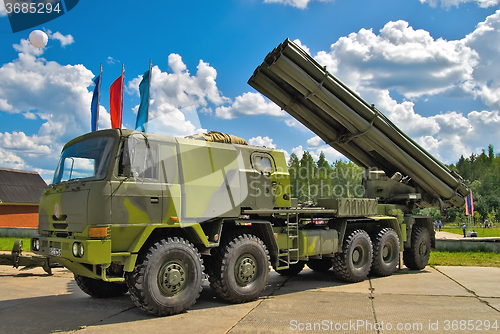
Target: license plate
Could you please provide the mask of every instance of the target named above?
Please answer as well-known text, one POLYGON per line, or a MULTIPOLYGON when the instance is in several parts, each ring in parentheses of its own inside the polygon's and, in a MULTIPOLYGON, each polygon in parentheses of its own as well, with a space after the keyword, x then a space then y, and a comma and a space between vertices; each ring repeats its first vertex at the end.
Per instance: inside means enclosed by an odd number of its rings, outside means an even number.
POLYGON ((54 256, 61 256, 61 249, 57 248, 50 248, 49 251, 49 255, 54 256))

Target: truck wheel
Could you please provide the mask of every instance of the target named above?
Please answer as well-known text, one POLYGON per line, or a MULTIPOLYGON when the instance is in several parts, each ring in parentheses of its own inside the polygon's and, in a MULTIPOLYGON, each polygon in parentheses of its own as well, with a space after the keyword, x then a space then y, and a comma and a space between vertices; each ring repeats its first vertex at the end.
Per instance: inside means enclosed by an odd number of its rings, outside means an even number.
POLYGON ((405 265, 410 269, 415 270, 419 270, 423 269, 427 265, 429 258, 431 246, 431 241, 430 234, 427 228, 419 226, 415 226, 412 228, 411 239, 411 247, 404 250, 403 255, 403 260, 405 265))
POLYGON ((294 276, 298 274, 303 270, 305 263, 304 261, 299 261, 299 262, 295 264, 291 264, 288 269, 275 269, 275 271, 279 274, 283 276, 294 276))
POLYGON ((378 276, 389 276, 397 270, 397 266, 399 262, 399 249, 400 249, 398 236, 395 230, 391 228, 384 228, 377 231, 372 240, 373 248, 373 258, 371 272, 372 273, 378 276))
POLYGON ((332 269, 333 261, 332 263, 332 258, 326 257, 328 258, 318 259, 310 259, 307 263, 308 267, 314 271, 323 273, 328 272, 331 267, 332 269))
POLYGON ((182 238, 175 237, 161 240, 150 247, 144 255, 139 258, 133 272, 128 274, 126 279, 132 301, 141 309, 153 315, 164 316, 176 314, 183 312, 195 303, 202 289, 203 268, 202 259, 196 248, 189 242, 182 238))
POLYGON ((82 291, 91 296, 97 298, 105 298, 121 296, 127 292, 128 288, 126 284, 120 283, 106 282, 101 280, 89 278, 90 277, 80 276, 75 274, 74 278, 77 284, 82 291))
POLYGON ((333 258, 333 271, 338 277, 348 282, 359 282, 364 280, 370 271, 372 259, 372 244, 369 236, 365 230, 355 230, 349 233, 346 233, 347 236, 343 243, 343 252, 335 254, 333 258))
POLYGON ((226 301, 237 303, 247 302, 257 299, 265 288, 267 283, 270 265, 268 252, 266 246, 259 238, 254 235, 248 234, 242 234, 232 238, 222 246, 214 259, 213 273, 209 278, 210 285, 212 289, 218 297, 226 301))

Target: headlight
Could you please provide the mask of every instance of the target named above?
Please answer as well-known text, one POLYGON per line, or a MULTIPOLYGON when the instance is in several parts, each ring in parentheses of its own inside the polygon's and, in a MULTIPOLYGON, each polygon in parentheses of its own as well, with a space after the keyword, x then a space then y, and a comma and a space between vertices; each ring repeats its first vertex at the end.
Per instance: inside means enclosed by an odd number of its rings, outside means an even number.
POLYGON ((79 256, 82 257, 83 257, 84 253, 84 248, 83 244, 79 244, 79 256))
POLYGON ((79 244, 77 243, 73 243, 72 250, 73 255, 74 257, 78 257, 79 253, 79 244))
POLYGON ((32 241, 32 250, 35 251, 39 251, 40 249, 40 240, 36 238, 35 237, 32 241))

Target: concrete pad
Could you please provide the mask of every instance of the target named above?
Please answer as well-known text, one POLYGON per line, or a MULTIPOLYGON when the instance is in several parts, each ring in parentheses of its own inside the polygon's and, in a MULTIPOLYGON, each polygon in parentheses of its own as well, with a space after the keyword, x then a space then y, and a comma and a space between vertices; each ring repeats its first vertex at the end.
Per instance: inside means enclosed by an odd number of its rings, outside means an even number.
POLYGON ((13 306, 22 304, 28 302, 29 298, 65 294, 70 292, 75 289, 79 289, 73 279, 73 274, 67 270, 63 269, 53 269, 54 275, 50 276, 44 272, 42 268, 36 268, 31 270, 23 271, 13 268, 4 266, 0 268, 0 310, 13 306))
POLYGON ((483 297, 500 297, 500 268, 488 267, 469 267, 447 266, 438 266, 437 269, 443 273, 475 293, 477 295, 483 297))
MULTIPOLYGON (((228 332, 232 334, 241 333, 284 333, 333 331, 340 332, 347 332, 348 330, 342 331, 342 324, 346 328, 360 317, 373 320, 373 314, 371 302, 369 295, 350 293, 337 293, 313 291, 304 291, 269 297, 263 301, 234 327, 228 332), (337 324, 338 330, 334 330, 337 324)), ((362 330, 358 333, 376 333, 376 331, 366 331, 362 330)))
POLYGON ((99 322, 85 327, 78 331, 78 333, 86 334, 97 333, 117 334, 130 333, 151 333, 164 332, 194 334, 203 333, 212 334, 225 333, 238 323, 241 319, 264 300, 263 299, 248 303, 234 305, 221 302, 212 298, 212 294, 204 288, 199 300, 191 309, 184 313, 167 317, 157 317, 149 315, 135 307, 110 317, 99 322))
POLYGON ((401 294, 424 295, 453 296, 472 296, 468 291, 455 282, 431 267, 427 266, 424 270, 418 271, 414 271, 407 269, 403 269, 398 271, 392 275, 387 277, 374 277, 370 278, 374 295, 383 294, 401 294))
POLYGON ((436 239, 441 239, 446 240, 446 239, 450 240, 454 240, 463 239, 463 235, 442 231, 436 231, 435 233, 436 239))
POLYGON ((115 298, 99 299, 92 298, 80 291, 75 291, 74 293, 39 297, 25 298, 20 304, 6 308, 1 310, 0 333, 28 333, 32 334, 43 333, 43 334, 58 331, 71 331, 90 324, 96 323, 102 320, 124 311, 135 307, 128 296, 124 296, 115 298))
POLYGON ((499 319, 499 313, 473 296, 467 297, 444 296, 392 295, 377 295, 373 300, 376 318, 380 325, 384 324, 385 327, 381 328, 381 333, 389 332, 388 326, 392 327, 392 331, 398 330, 398 325, 403 329, 407 329, 401 333, 429 333, 458 332, 462 333, 475 331, 460 330, 452 331, 453 320, 459 326, 461 321, 467 321, 472 320, 472 322, 488 320, 492 322, 499 319))
MULTIPOLYGON (((481 298, 479 299, 485 302, 491 307, 495 309, 499 312, 500 312, 500 298, 481 298)), ((499 325, 500 327, 500 324, 499 325)))
POLYGON ((274 294, 276 295, 285 294, 293 292, 306 291, 342 292, 362 293, 369 294, 370 292, 370 284, 368 280, 357 283, 347 283, 336 277, 332 271, 325 273, 316 272, 307 268, 297 275, 288 278, 279 289, 274 294))

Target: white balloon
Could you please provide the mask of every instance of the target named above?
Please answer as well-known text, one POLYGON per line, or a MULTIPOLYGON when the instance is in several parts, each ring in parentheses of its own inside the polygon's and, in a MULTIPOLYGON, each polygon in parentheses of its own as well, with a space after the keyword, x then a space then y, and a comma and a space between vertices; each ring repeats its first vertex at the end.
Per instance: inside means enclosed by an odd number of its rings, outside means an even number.
POLYGON ((36 48, 41 48, 45 47, 48 41, 48 37, 46 33, 40 30, 35 30, 31 32, 29 36, 29 40, 32 46, 36 48))

